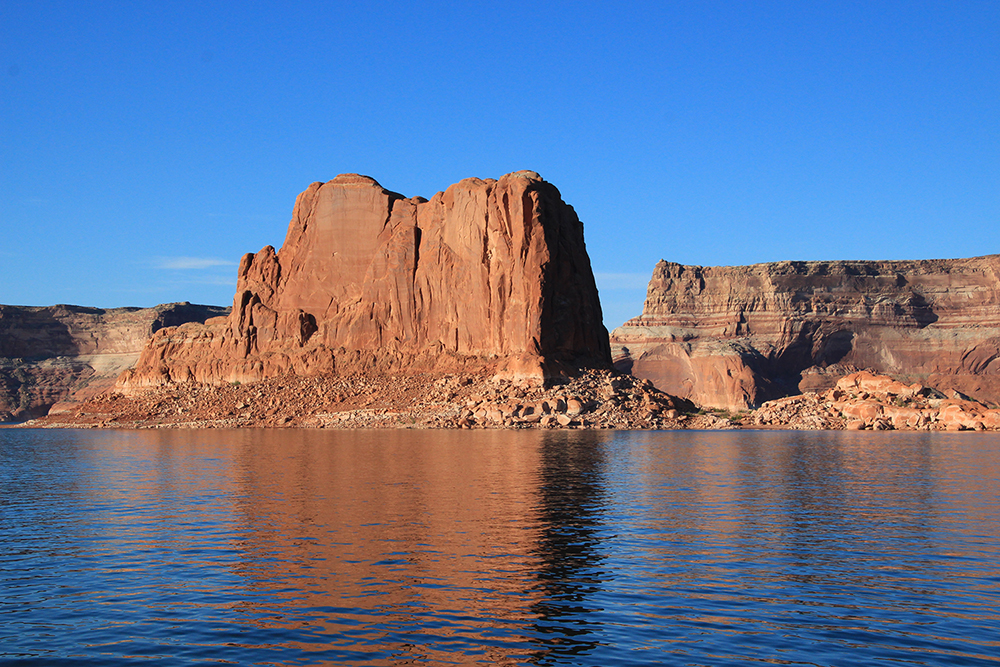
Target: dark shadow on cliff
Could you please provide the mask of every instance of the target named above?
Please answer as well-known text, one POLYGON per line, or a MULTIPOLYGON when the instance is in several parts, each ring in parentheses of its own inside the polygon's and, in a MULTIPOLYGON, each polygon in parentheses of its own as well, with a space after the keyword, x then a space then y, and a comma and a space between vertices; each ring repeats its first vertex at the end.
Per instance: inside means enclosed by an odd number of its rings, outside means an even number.
POLYGON ((909 315, 916 323, 919 328, 923 328, 938 321, 938 316, 933 310, 932 305, 928 303, 925 297, 921 293, 913 292, 907 305, 909 306, 909 315))
POLYGON ((78 353, 78 348, 74 340, 69 327, 58 315, 63 313, 68 317, 78 313, 87 314, 102 314, 102 310, 73 306, 58 305, 50 308, 35 308, 12 306, 0 306, 0 357, 11 359, 16 358, 30 359, 73 355, 78 353))
POLYGON ((187 302, 181 302, 162 307, 161 311, 154 320, 151 326, 151 332, 154 333, 161 328, 179 326, 193 321, 203 325, 207 320, 215 317, 228 316, 232 308, 194 304, 187 302))
POLYGON ((620 358, 614 361, 613 366, 614 370, 620 373, 631 375, 634 365, 634 361, 628 348, 624 346, 621 349, 622 355, 620 358))
POLYGON ((800 394, 804 371, 811 368, 823 369, 838 364, 847 357, 853 350, 856 333, 850 329, 827 330, 827 324, 822 321, 805 321, 796 337, 786 346, 777 350, 772 356, 766 357, 762 355, 747 365, 758 375, 760 391, 757 404, 770 400, 800 394))
MULTIPOLYGON (((800 394, 804 371, 808 369, 824 369, 850 360, 858 335, 871 326, 863 318, 836 329, 829 328, 836 325, 821 319, 801 322, 801 327, 792 341, 756 367, 750 366, 761 379, 762 395, 760 402, 800 394)), ((903 328, 914 327, 922 329, 938 321, 938 316, 922 294, 913 291, 903 304, 898 302, 892 305, 893 314, 903 328)))

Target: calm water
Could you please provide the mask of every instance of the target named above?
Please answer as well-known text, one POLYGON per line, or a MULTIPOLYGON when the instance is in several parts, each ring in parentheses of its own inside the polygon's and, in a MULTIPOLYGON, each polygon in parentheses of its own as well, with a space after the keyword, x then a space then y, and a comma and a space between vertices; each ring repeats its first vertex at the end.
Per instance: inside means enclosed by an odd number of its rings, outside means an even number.
POLYGON ((0 664, 87 664, 439 665, 444 664, 581 665, 874 665, 972 665, 1000 663, 1000 436, 980 434, 709 432, 667 433, 211 431, 125 432, 0 430, 0 664))

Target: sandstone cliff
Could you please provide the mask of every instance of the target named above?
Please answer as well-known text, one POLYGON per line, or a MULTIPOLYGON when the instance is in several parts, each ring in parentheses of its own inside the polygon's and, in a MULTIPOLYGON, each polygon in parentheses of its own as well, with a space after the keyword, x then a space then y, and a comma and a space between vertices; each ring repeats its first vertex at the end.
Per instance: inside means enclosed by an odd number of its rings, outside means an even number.
POLYGON ((737 267, 699 267, 659 261, 650 280, 642 315, 627 322, 611 334, 616 368, 653 381, 657 388, 707 406, 740 409, 758 406, 764 401, 809 390, 828 390, 843 373, 865 367, 904 380, 965 394, 989 403, 1000 402, 1000 255, 955 260, 887 261, 784 262, 737 267))
POLYGON ((229 309, 185 303, 173 303, 145 309, 129 308, 103 309, 64 305, 45 307, 0 306, 0 421, 32 418, 70 406, 112 386, 118 375, 137 361, 140 351, 155 331, 193 321, 203 322, 208 318, 226 314, 229 309))
POLYGON ((135 369, 123 374, 117 387, 124 391, 189 381, 213 383, 256 381, 288 373, 301 376, 357 372, 450 372, 487 370, 512 378, 540 378, 584 367, 610 368, 611 359, 597 292, 583 237, 583 228, 572 207, 563 202, 557 189, 533 172, 521 171, 494 180, 466 179, 427 200, 390 193, 369 177, 346 173, 326 183, 314 183, 298 196, 283 246, 278 252, 269 246, 242 258, 232 313, 228 317, 159 331, 145 348, 135 369))

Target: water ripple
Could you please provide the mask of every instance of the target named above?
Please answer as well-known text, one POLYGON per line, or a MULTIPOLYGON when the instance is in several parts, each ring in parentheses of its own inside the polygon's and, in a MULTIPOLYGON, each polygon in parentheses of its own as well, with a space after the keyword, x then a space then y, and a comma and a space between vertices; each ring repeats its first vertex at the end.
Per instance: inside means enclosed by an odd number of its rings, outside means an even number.
POLYGON ((466 432, 120 432, 0 430, 0 664, 155 664, 392 665, 485 664, 530 665, 851 665, 856 664, 981 665, 1000 663, 1000 437, 975 434, 466 432))

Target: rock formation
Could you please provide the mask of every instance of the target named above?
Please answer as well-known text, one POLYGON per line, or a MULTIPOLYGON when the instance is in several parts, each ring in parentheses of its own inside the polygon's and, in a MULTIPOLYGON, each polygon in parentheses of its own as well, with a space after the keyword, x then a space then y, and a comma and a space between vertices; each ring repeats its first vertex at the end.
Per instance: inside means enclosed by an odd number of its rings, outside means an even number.
POLYGON ((914 430, 979 431, 1000 429, 1000 409, 990 408, 980 402, 961 398, 954 392, 951 399, 937 391, 919 384, 906 385, 887 376, 861 371, 839 378, 835 387, 820 393, 811 392, 766 402, 759 409, 736 418, 737 423, 745 425, 802 429, 893 430, 914 430))
POLYGON ((390 193, 369 177, 345 173, 326 183, 314 183, 298 196, 283 247, 278 252, 269 246, 242 258, 232 313, 228 318, 160 330, 145 348, 135 369, 123 374, 117 387, 125 392, 179 382, 219 383, 256 381, 289 373, 301 376, 358 372, 461 372, 489 370, 509 378, 543 378, 582 368, 610 368, 610 349, 580 221, 555 188, 533 172, 521 171, 494 180, 466 179, 427 200, 390 193))
POLYGON ((779 397, 832 387, 841 375, 864 368, 946 391, 956 391, 988 403, 1000 403, 1000 254, 965 260, 785 262, 736 267, 699 267, 659 261, 650 281, 643 312, 611 333, 616 368, 652 381, 659 389, 707 406, 739 410, 779 397))
POLYGON ((66 305, 46 307, 0 306, 0 421, 32 418, 65 408, 111 387, 119 374, 134 364, 150 336, 159 329, 226 314, 229 309, 185 303, 173 303, 145 309, 133 308, 100 309, 66 305))

